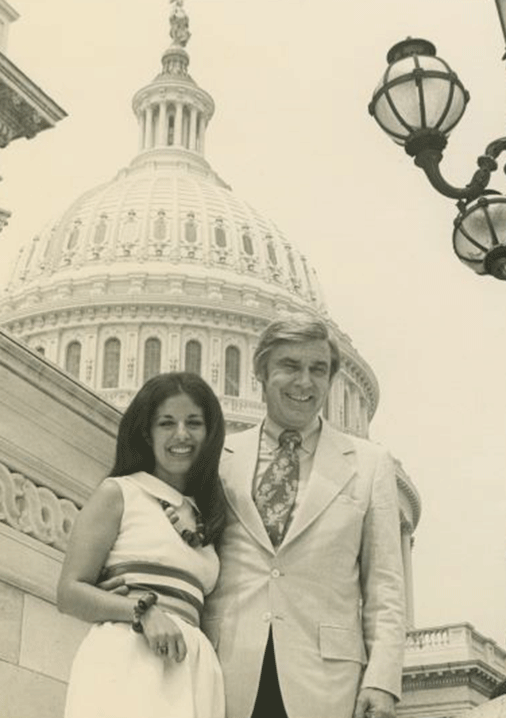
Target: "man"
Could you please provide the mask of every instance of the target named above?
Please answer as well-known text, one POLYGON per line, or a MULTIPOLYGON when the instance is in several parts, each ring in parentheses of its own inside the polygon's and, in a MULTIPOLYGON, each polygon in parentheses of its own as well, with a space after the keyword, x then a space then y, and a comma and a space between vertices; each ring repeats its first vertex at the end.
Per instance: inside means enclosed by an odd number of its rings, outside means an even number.
POLYGON ((217 587, 207 601, 203 626, 218 653, 224 674, 228 718, 392 718, 400 690, 404 636, 403 582, 397 497, 392 460, 382 448, 368 441, 342 434, 318 416, 339 366, 339 352, 324 323, 311 316, 295 316, 270 323, 260 338, 254 358, 255 375, 262 383, 268 413, 260 426, 228 437, 220 470, 228 506, 227 523, 220 546, 221 570, 217 587))

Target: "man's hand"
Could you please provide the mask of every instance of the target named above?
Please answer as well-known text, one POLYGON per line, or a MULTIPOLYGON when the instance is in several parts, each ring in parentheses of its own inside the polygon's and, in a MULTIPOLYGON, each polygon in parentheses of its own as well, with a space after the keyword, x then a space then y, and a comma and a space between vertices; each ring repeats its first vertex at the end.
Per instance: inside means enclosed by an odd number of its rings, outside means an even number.
POLYGON ((127 596, 130 590, 128 586, 125 584, 124 577, 118 576, 102 581, 97 584, 97 587, 101 589, 118 595, 127 596))
POLYGON ((353 718, 395 718, 395 699, 393 695, 380 689, 372 688, 362 688, 359 692, 353 718))

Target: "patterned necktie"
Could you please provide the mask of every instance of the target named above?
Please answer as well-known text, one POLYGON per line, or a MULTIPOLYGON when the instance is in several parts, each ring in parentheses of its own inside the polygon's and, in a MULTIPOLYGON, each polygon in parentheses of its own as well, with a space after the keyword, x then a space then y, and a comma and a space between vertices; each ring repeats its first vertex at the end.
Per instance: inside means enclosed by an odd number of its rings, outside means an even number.
POLYGON ((279 437, 279 448, 275 458, 268 466, 260 482, 255 495, 254 500, 268 534, 274 548, 278 547, 281 543, 288 528, 297 493, 299 478, 299 458, 296 449, 303 443, 300 433, 295 430, 284 430, 279 437))

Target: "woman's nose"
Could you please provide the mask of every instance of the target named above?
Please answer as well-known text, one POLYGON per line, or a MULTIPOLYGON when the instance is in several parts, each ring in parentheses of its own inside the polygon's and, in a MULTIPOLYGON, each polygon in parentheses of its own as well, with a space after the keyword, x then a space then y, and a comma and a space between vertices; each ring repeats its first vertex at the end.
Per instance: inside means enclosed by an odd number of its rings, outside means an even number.
POLYGON ((189 434, 188 429, 185 423, 181 422, 177 424, 176 431, 176 436, 180 438, 184 438, 188 437, 189 434))

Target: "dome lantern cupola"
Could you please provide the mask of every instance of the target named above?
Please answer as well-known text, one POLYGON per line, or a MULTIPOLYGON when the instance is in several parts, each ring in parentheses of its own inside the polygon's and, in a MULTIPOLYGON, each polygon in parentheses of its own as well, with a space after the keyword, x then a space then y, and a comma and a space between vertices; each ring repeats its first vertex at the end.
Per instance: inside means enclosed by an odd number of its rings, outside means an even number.
POLYGON ((133 109, 137 117, 139 128, 139 156, 134 160, 136 164, 146 159, 153 160, 153 154, 164 153, 166 161, 168 150, 175 159, 182 156, 188 161, 209 167, 204 159, 206 127, 214 112, 214 102, 211 96, 197 85, 188 72, 189 56, 185 48, 190 36, 188 17, 183 6, 183 0, 170 0, 174 5, 170 17, 170 33, 172 43, 162 56, 162 72, 147 86, 138 91, 133 98, 133 109))

